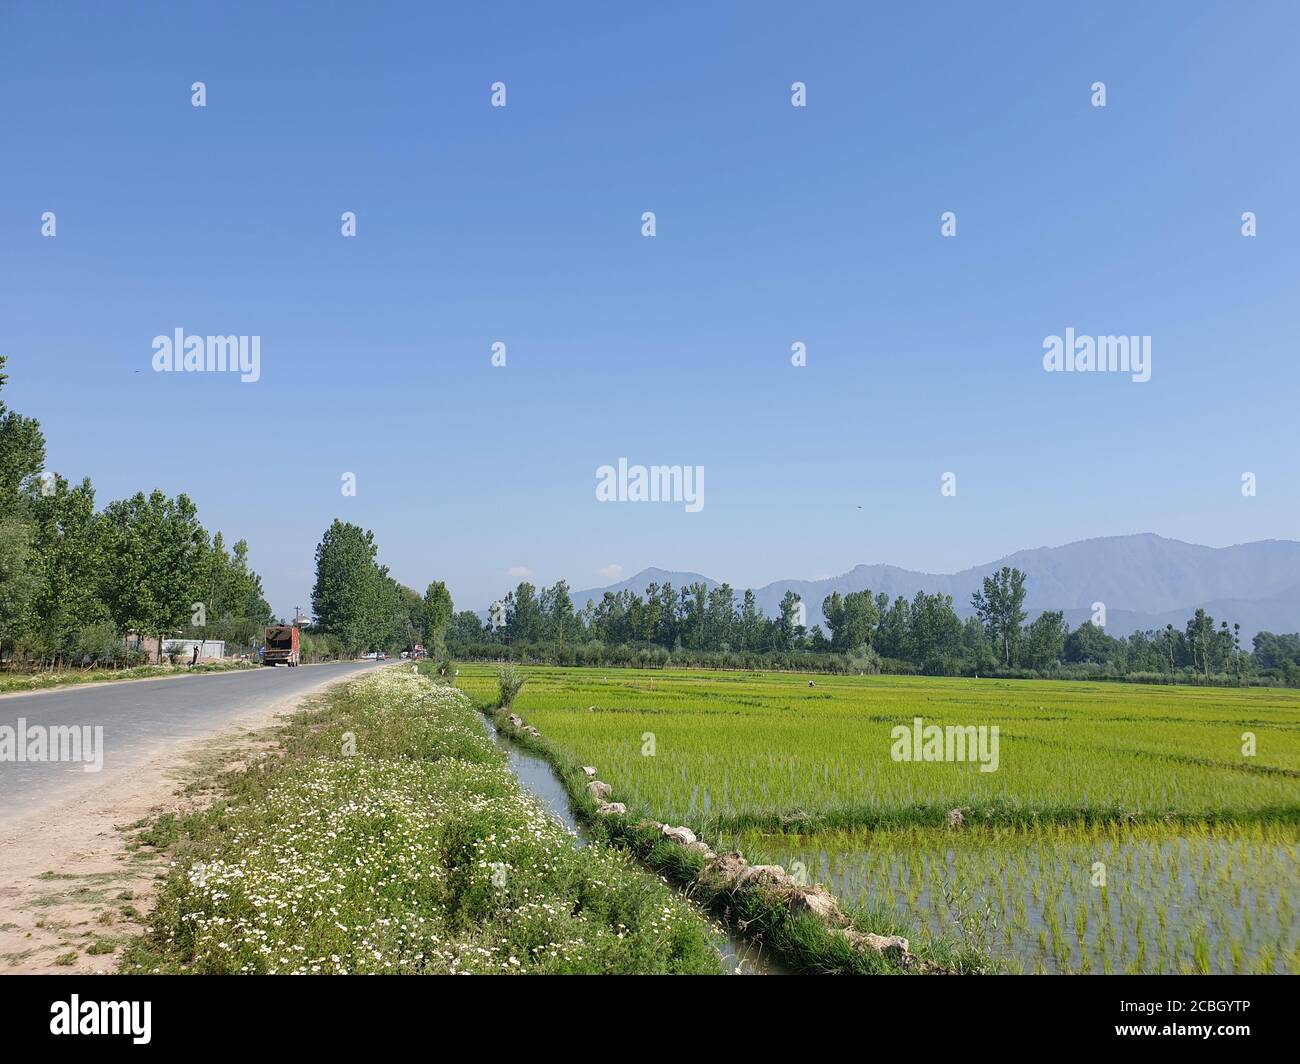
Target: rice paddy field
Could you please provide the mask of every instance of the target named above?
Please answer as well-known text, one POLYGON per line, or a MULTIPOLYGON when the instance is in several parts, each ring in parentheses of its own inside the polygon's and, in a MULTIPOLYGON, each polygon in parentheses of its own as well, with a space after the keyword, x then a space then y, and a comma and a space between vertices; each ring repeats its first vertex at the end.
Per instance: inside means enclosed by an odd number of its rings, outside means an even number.
MULTIPOLYGON (((1300 972, 1300 695, 1289 690, 901 677, 816 676, 785 674, 533 668, 514 708, 563 751, 597 769, 629 809, 690 826, 750 857, 801 869, 852 905, 895 912, 921 935, 959 935, 1012 972, 1300 972), (982 771, 975 761, 899 761, 891 757, 892 728, 924 724, 999 727, 997 771, 982 771)), ((497 696, 493 666, 461 666, 460 685, 482 704, 497 696)))

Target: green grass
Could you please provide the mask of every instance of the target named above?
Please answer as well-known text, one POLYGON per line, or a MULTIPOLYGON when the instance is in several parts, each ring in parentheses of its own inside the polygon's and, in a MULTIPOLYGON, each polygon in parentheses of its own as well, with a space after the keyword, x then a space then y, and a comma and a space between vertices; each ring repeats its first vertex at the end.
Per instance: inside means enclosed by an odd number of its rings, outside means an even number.
POLYGON ((123 669, 70 669, 0 672, 0 694, 21 693, 58 687, 226 671, 261 667, 255 663, 234 661, 200 663, 193 667, 182 665, 146 665, 123 669))
POLYGON ((517 782, 464 694, 390 668, 354 680, 295 718, 282 733, 282 755, 224 779, 227 797, 202 813, 156 825, 149 837, 174 850, 175 869, 162 888, 151 933, 129 945, 121 968, 129 972, 264 973, 716 973, 722 969, 706 920, 660 881, 640 870, 629 856, 601 847, 576 848, 568 834, 517 782))
MULTIPOLYGON (((538 729, 561 762, 595 765, 633 817, 644 815, 692 826, 719 846, 739 846, 751 860, 797 867, 853 908, 905 927, 904 934, 957 942, 1008 970, 1064 972, 1300 972, 1300 927, 1294 912, 1300 868, 1300 695, 1279 690, 889 677, 844 677, 761 674, 532 668, 513 708, 538 729), (890 729, 919 715, 926 723, 1000 726, 1000 768, 983 774, 973 764, 895 762, 890 756, 890 729), (1242 756, 1242 732, 1256 735, 1257 756, 1242 756), (961 826, 948 826, 952 809, 962 809, 961 826), (1106 886, 1093 883, 1105 865, 1106 886)), ((482 705, 497 694, 491 667, 462 666, 459 683, 482 705)))

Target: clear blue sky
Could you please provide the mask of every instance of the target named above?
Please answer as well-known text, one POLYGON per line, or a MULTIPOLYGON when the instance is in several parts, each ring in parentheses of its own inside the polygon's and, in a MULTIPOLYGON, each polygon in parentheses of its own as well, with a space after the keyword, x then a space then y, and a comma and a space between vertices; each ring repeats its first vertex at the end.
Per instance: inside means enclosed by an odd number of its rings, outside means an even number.
POLYGON ((308 604, 315 542, 335 515, 373 529, 394 575, 416 588, 446 578, 459 608, 480 608, 530 570, 536 583, 602 584, 604 566, 690 568, 742 586, 841 572, 862 561, 948 572, 1016 549, 1144 530, 1213 545, 1297 535, 1297 284, 1300 280, 1300 15, 1296 4, 665 4, 640 14, 612 4, 5 4, 0 10, 0 350, 9 356, 8 404, 42 421, 54 470, 95 481, 101 504, 142 488, 191 493, 207 526, 246 538, 277 612, 308 604), (152 337, 175 330, 262 336, 261 381, 151 372, 152 337), (1152 335, 1153 380, 1044 373, 1042 339, 1065 331, 1152 335), (706 508, 597 503, 595 468, 617 460, 704 465, 706 508), (342 211, 357 211, 359 236, 339 236, 342 211), (807 82, 808 108, 790 107, 792 81, 807 82), (493 341, 508 343, 507 368, 489 366, 493 341), (507 83, 508 107, 490 107, 489 85, 507 83), (39 216, 56 211, 58 237, 41 238, 39 216), (790 367, 792 342, 808 344, 808 367, 790 367), (1259 236, 1239 235, 1244 210, 1257 212, 1259 236), (1257 473, 1258 497, 1241 497, 1241 472, 1257 473), (942 472, 958 474, 958 496, 940 497, 942 472), (945 210, 957 212, 957 238, 939 236, 945 210), (193 81, 207 83, 207 108, 190 106, 193 81), (1090 107, 1090 85, 1106 82, 1107 107, 1090 107), (639 235, 645 210, 657 212, 658 236, 639 235), (357 497, 341 497, 340 476, 357 473, 357 497))

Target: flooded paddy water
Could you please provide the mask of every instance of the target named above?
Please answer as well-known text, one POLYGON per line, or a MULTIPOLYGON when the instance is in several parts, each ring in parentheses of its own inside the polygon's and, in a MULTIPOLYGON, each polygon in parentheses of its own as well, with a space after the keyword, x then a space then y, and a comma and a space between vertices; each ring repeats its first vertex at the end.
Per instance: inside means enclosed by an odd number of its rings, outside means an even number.
POLYGON ((982 949, 1001 969, 1014 972, 1085 973, 1294 973, 1300 971, 1300 925, 1294 907, 1300 882, 1300 835, 1293 826, 1260 825, 1201 829, 1109 826, 1105 827, 968 828, 956 831, 917 828, 886 831, 829 833, 810 836, 747 834, 731 840, 751 858, 802 868, 846 904, 892 911, 923 934, 958 936, 982 949))

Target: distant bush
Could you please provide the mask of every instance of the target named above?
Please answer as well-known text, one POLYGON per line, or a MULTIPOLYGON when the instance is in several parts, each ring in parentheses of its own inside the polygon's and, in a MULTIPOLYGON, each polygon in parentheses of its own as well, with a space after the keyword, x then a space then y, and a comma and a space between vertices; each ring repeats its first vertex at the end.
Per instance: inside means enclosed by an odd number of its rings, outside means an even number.
POLYGON ((74 651, 75 663, 84 667, 89 666, 112 667, 121 663, 126 653, 126 647, 121 635, 110 621, 81 627, 75 638, 74 651))
POLYGON ((868 644, 863 644, 850 652, 848 656, 848 665, 852 672, 872 675, 881 673, 882 659, 877 651, 868 644))
POLYGON ((498 679, 500 690, 500 706, 507 709, 512 706, 519 692, 526 681, 525 675, 511 664, 507 663, 501 666, 498 671, 498 679))
POLYGON ((335 660, 343 656, 343 647, 340 639, 336 636, 305 628, 300 631, 300 656, 303 661, 312 663, 335 660))
POLYGON ((848 673, 852 671, 846 655, 797 650, 772 652, 734 651, 711 651, 676 648, 671 651, 662 646, 625 644, 609 645, 596 641, 580 643, 533 643, 521 645, 486 642, 477 643, 457 642, 449 648, 459 660, 598 667, 661 668, 707 668, 758 671, 811 671, 827 673, 848 673))

